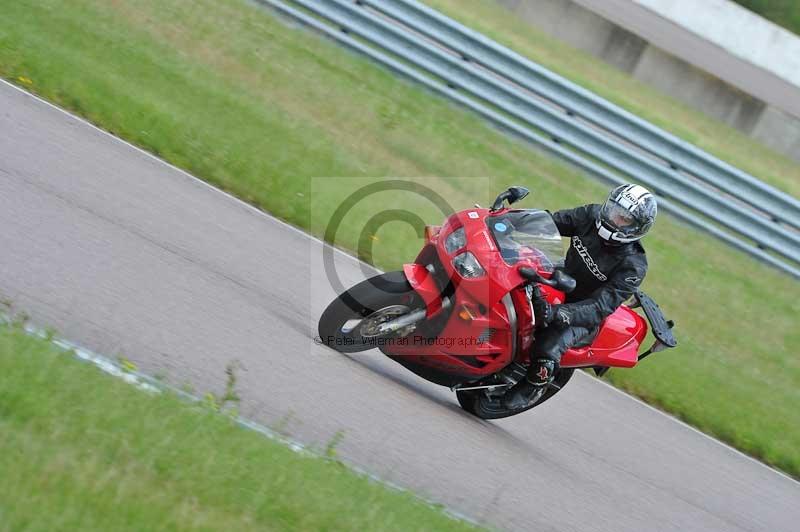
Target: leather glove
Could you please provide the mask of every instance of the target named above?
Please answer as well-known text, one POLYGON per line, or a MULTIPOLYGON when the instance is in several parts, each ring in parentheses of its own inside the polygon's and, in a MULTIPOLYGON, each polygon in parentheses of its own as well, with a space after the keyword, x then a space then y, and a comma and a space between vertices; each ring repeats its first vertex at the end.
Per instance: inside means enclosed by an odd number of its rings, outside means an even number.
POLYGON ((536 322, 541 324, 546 327, 553 320, 553 306, 541 297, 537 297, 532 302, 536 322))
POLYGON ((563 329, 569 327, 571 323, 571 316, 568 310, 562 305, 553 305, 543 300, 534 303, 534 312, 538 322, 543 324, 546 327, 553 326, 559 329, 563 329))
POLYGON ((542 293, 538 287, 533 287, 534 293, 531 301, 533 308, 536 321, 546 327, 552 325, 560 329, 570 326, 571 316, 568 310, 562 305, 553 305, 546 301, 542 293))
POLYGON ((547 323, 561 329, 568 328, 571 324, 572 317, 568 309, 563 305, 551 305, 547 304, 551 307, 551 314, 547 323))

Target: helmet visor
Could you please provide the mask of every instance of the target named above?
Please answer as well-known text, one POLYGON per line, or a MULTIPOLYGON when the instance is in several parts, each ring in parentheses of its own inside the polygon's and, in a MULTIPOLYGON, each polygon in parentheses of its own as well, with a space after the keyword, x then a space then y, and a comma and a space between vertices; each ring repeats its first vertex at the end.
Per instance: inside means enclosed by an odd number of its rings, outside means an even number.
POLYGON ((638 221, 629 210, 622 207, 614 201, 607 201, 602 209, 601 216, 602 220, 616 230, 624 234, 632 234, 636 233, 640 225, 638 221))

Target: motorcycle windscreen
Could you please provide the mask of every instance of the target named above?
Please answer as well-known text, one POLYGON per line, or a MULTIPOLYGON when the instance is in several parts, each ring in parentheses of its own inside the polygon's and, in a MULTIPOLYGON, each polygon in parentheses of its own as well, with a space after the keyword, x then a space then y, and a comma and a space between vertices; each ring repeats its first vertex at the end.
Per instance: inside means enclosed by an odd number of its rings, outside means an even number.
POLYGON ((563 261, 564 251, 561 236, 550 214, 545 211, 532 209, 508 211, 494 216, 488 216, 485 221, 496 242, 504 261, 511 266, 525 261, 532 266, 545 271, 552 271, 555 265, 559 264, 563 261))

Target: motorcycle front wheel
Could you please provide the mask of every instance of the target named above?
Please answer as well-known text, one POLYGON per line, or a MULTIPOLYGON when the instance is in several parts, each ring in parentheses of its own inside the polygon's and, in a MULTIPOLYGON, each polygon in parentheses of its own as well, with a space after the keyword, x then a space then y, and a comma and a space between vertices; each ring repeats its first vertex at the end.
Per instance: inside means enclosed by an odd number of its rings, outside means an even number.
POLYGON ((396 271, 382 274, 366 280, 354 286, 335 299, 326 309, 320 318, 318 325, 319 340, 323 344, 343 353, 354 353, 378 347, 388 338, 402 336, 409 331, 398 331, 388 335, 379 333, 379 325, 426 306, 423 301, 410 285, 402 271, 396 271))

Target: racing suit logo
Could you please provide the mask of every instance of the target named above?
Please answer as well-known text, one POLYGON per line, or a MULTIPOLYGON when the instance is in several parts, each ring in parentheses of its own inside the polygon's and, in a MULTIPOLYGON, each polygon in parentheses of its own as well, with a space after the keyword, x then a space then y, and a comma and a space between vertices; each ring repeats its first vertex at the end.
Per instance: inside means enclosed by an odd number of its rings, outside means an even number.
POLYGON ((605 282, 607 278, 601 271, 578 236, 572 236, 572 245, 578 253, 589 270, 595 277, 601 281, 605 282))

